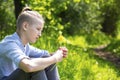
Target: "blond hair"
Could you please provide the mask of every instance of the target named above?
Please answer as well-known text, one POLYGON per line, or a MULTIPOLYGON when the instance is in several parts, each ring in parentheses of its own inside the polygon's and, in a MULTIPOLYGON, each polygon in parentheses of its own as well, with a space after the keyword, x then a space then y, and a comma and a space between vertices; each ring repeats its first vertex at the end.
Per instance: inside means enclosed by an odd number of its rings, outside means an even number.
POLYGON ((42 16, 36 11, 31 11, 33 10, 28 7, 27 7, 23 8, 23 9, 19 16, 18 17, 16 25, 19 30, 22 26, 23 22, 27 22, 31 25, 38 24, 44 24, 44 20, 42 16))

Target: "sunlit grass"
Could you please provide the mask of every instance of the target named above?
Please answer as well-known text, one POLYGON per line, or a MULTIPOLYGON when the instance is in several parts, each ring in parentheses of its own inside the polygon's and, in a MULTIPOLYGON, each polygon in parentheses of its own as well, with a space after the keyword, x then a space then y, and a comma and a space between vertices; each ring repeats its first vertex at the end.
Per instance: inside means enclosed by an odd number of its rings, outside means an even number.
POLYGON ((119 76, 118 78, 118 73, 120 72, 117 72, 116 68, 110 63, 101 59, 96 56, 96 57, 91 53, 92 51, 85 52, 85 51, 81 49, 78 51, 72 49, 69 51, 69 55, 67 59, 60 63, 59 62, 59 67, 61 78, 61 80, 119 80, 120 78, 119 76))
POLYGON ((51 52, 55 51, 58 47, 63 45, 67 47, 69 50, 68 54, 69 53, 68 57, 61 62, 57 64, 58 66, 59 71, 61 79, 62 80, 120 80, 119 74, 120 74, 119 70, 117 70, 113 64, 100 58, 99 57, 94 55, 94 52, 90 49, 86 47, 90 45, 84 40, 86 39, 82 36, 78 37, 80 36, 75 37, 65 38, 71 41, 73 43, 71 44, 64 43, 62 44, 57 41, 58 38, 54 38, 46 37, 43 36, 34 46, 36 46, 43 49, 46 49, 51 52))
POLYGON ((86 41, 85 37, 81 36, 74 36, 74 39, 73 37, 69 37, 70 41, 71 41, 72 45, 76 45, 82 47, 82 48, 86 48, 88 45, 86 41))

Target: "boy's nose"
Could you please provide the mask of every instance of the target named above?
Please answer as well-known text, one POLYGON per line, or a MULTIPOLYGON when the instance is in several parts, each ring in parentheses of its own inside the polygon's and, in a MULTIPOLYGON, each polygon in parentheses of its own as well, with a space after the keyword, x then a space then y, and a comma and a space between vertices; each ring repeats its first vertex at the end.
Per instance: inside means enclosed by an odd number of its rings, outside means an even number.
POLYGON ((41 33, 39 33, 38 36, 41 37, 41 33))

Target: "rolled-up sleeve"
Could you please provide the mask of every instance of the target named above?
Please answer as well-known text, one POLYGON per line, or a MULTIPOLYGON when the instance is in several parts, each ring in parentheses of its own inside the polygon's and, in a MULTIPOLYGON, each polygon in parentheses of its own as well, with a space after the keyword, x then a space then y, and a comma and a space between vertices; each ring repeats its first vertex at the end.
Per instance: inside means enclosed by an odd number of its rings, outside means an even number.
POLYGON ((29 46, 30 50, 29 48, 30 52, 29 57, 34 58, 42 57, 46 56, 50 56, 49 52, 46 50, 41 50, 35 47, 31 46, 29 46))
POLYGON ((20 61, 24 58, 30 58, 24 54, 26 53, 23 53, 23 52, 17 44, 13 42, 11 42, 5 46, 6 50, 5 53, 6 57, 7 57, 15 63, 18 68, 19 66, 20 61))

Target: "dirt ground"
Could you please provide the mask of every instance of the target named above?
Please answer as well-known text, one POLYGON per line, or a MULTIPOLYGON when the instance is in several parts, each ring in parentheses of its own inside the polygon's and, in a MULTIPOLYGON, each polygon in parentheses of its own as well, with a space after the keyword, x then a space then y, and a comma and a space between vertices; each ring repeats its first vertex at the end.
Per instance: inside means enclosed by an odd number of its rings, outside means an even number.
POLYGON ((99 47, 94 49, 95 52, 97 56, 101 57, 102 59, 107 60, 114 64, 116 67, 120 67, 120 57, 117 56, 112 54, 111 52, 106 52, 103 50, 105 47, 106 46, 101 46, 99 47))

